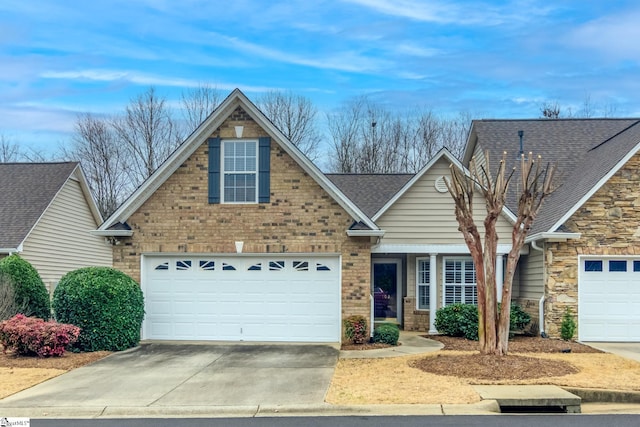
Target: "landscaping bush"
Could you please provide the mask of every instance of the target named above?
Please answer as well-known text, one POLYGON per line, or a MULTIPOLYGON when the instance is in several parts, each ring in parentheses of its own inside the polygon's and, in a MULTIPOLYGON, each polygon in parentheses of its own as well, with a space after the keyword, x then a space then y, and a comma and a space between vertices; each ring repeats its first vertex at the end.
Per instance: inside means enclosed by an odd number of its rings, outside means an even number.
POLYGON ((388 344, 394 346, 398 344, 399 334, 399 329, 397 325, 393 324, 386 323, 380 325, 375 328, 373 336, 374 342, 378 342, 388 344))
POLYGON ((23 314, 40 318, 47 320, 51 317, 51 307, 49 294, 43 282, 38 273, 32 265, 18 255, 14 254, 0 260, 0 275, 5 275, 9 277, 14 287, 15 305, 19 307, 26 305, 23 314))
POLYGON ((471 340, 478 340, 478 313, 477 306, 469 304, 458 304, 460 303, 446 306, 436 311, 435 326, 439 333, 450 336, 459 337, 464 337, 471 340))
POLYGON ((56 319, 62 322, 75 324, 81 328, 80 336, 74 347, 76 351, 96 351, 100 350, 119 351, 135 346, 139 343, 141 326, 144 315, 144 303, 141 289, 135 281, 120 271, 106 267, 87 267, 70 272, 61 279, 54 293, 53 300, 53 307, 56 319))
POLYGON ((531 321, 531 316, 526 312, 517 304, 511 304, 510 319, 510 331, 522 331, 531 321))
POLYGON ((15 288, 13 282, 9 276, 3 273, 0 273, 0 321, 9 319, 17 314, 27 312, 27 305, 25 301, 16 301, 15 294, 15 288))
POLYGON ((345 319, 343 322, 345 329, 345 337, 350 341, 355 344, 361 344, 365 342, 368 338, 367 331, 367 321, 365 317, 360 315, 354 315, 345 319))
POLYGON ((575 333, 576 327, 576 323, 573 316, 570 308, 567 308, 564 314, 562 319, 560 335, 563 340, 568 341, 572 339, 575 333))
POLYGON ((5 353, 9 348, 22 355, 36 355, 40 357, 58 356, 62 356, 67 348, 77 340, 81 330, 77 327, 69 324, 62 324, 51 321, 46 322, 39 318, 29 317, 19 314, 0 323, 0 342, 2 343, 5 353))

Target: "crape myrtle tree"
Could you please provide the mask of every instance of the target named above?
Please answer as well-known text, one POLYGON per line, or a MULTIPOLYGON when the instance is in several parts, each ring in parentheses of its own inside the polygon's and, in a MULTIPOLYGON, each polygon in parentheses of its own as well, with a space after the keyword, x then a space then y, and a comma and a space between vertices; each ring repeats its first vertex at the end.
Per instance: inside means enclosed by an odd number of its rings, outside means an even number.
POLYGON ((506 164, 506 151, 499 163, 495 177, 490 172, 489 154, 487 151, 485 164, 479 164, 472 158, 467 174, 451 164, 451 181, 446 181, 449 192, 455 203, 455 215, 461 232, 474 262, 476 275, 479 327, 478 334, 481 354, 506 355, 508 351, 508 345, 510 321, 510 304, 513 279, 518 260, 527 235, 546 198, 553 190, 552 185, 554 166, 547 164, 544 168, 540 157, 536 158, 530 153, 526 156, 522 154, 520 160, 516 219, 512 231, 512 247, 508 253, 502 291, 502 304, 498 305, 496 278, 496 268, 498 235, 496 231, 496 223, 504 207, 510 182, 516 172, 516 166, 507 173, 506 164), (477 190, 481 193, 485 202, 486 214, 484 221, 484 243, 474 219, 474 195, 477 190))

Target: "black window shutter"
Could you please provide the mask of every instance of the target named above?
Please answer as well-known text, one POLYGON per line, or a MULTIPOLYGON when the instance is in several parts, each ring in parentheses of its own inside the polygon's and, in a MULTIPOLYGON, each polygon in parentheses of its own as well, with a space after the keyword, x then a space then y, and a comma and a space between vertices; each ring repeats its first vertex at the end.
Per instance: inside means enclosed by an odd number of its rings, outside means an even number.
POLYGON ((259 140, 259 182, 258 203, 268 203, 270 200, 270 149, 271 137, 261 137, 259 140))
POLYGON ((208 170, 208 193, 209 203, 220 203, 220 169, 221 165, 220 156, 221 147, 220 138, 208 138, 208 155, 209 159, 208 170))

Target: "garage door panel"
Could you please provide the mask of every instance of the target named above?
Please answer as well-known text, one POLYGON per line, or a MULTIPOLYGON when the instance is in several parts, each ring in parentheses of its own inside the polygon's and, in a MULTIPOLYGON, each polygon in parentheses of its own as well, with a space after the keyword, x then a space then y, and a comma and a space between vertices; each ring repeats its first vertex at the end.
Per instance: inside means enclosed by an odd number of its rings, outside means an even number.
POLYGON ((579 339, 585 341, 640 341, 640 272, 634 270, 634 259, 628 258, 600 257, 602 258, 583 258, 580 262, 579 293, 578 303, 579 329, 579 339), (586 272, 586 262, 594 260, 602 262, 596 262, 601 268, 597 271, 586 272), (617 261, 618 267, 626 267, 626 271, 613 271, 609 261, 617 261))
POLYGON ((229 257, 181 257, 145 257, 145 272, 149 272, 143 279, 147 313, 144 332, 147 339, 212 339, 216 340, 334 342, 340 340, 340 265, 338 257, 289 256, 229 257))

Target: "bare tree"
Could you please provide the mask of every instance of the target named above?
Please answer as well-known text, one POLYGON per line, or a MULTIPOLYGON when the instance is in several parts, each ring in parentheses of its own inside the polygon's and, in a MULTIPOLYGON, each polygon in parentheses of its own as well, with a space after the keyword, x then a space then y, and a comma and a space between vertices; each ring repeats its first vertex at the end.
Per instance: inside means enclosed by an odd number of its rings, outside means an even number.
POLYGON ((165 98, 157 95, 155 88, 150 87, 147 91, 131 100, 123 116, 117 117, 111 122, 118 142, 126 149, 128 156, 128 167, 127 172, 132 183, 137 186, 152 174, 156 169, 173 151, 180 144, 181 136, 173 119, 165 98))
POLYGON ((359 153, 359 128, 363 115, 363 105, 365 101, 364 96, 350 100, 339 109, 331 113, 327 114, 327 122, 332 141, 332 146, 333 152, 330 157, 330 167, 333 171, 341 173, 356 173, 359 153))
POLYGON ((187 135, 191 133, 218 107, 222 100, 221 94, 216 87, 208 83, 201 83, 196 87, 182 92, 181 97, 182 111, 184 119, 186 123, 187 131, 184 133, 187 135))
POLYGON ((485 164, 477 164, 472 158, 468 175, 451 165, 451 181, 445 181, 455 203, 455 214, 462 234, 473 259, 476 273, 479 326, 478 331, 481 354, 506 355, 508 351, 510 319, 510 306, 512 286, 516 267, 526 237, 547 196, 552 192, 553 166, 542 167, 540 156, 536 160, 530 152, 526 159, 523 153, 520 162, 520 174, 518 207, 512 231, 512 246, 507 258, 501 298, 502 303, 498 310, 495 269, 497 257, 498 235, 496 229, 496 223, 504 208, 508 187, 516 169, 506 172, 506 152, 500 162, 495 178, 491 175, 488 151, 485 156, 485 164), (486 208, 484 244, 474 220, 473 207, 474 194, 477 189, 482 194, 486 208))
POLYGON ((312 160, 316 160, 318 156, 318 148, 320 141, 320 136, 317 130, 316 123, 317 110, 310 99, 300 95, 296 95, 291 92, 269 91, 258 100, 257 104, 262 111, 284 135, 308 157, 312 160))
POLYGON ((558 119, 561 114, 561 109, 557 101, 545 101, 540 108, 541 113, 543 118, 550 119, 558 119))
POLYGON ((0 134, 0 163, 5 162, 17 162, 20 156, 20 151, 18 145, 10 140, 4 134, 0 134))
POLYGON ((80 161, 91 191, 102 214, 105 218, 111 214, 128 195, 133 189, 129 184, 126 173, 127 168, 126 155, 122 146, 117 143, 114 132, 108 120, 99 118, 87 113, 78 116, 75 125, 75 130, 71 148, 63 148, 64 157, 71 160, 80 161))
POLYGON ((28 315, 32 314, 27 312, 28 308, 28 302, 26 298, 21 301, 16 301, 16 297, 15 286, 10 276, 0 272, 0 321, 8 319, 20 313, 28 315))

